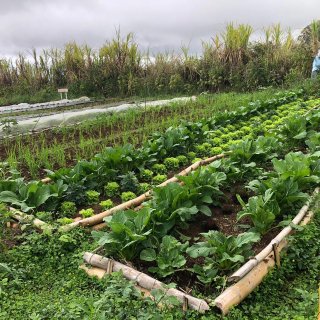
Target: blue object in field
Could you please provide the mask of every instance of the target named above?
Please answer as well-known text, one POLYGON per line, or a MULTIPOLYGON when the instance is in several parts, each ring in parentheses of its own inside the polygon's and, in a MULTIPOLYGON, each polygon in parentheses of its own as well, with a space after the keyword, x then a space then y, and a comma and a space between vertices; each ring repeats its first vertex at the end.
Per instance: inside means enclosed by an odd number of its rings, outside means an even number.
POLYGON ((320 56, 316 56, 314 59, 312 67, 312 72, 317 71, 319 72, 320 70, 320 56))

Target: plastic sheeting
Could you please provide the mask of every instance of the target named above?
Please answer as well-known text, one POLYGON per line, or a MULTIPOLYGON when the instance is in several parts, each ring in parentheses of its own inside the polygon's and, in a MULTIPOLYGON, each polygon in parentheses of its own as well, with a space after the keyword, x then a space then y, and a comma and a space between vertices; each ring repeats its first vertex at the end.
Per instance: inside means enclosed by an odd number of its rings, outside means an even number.
POLYGON ((56 101, 47 102, 34 104, 22 103, 15 105, 6 106, 0 107, 0 114, 4 114, 18 112, 22 112, 38 110, 52 109, 54 108, 72 106, 81 104, 88 103, 90 102, 90 98, 86 97, 80 97, 82 98, 68 100, 70 99, 64 99, 56 101))
MULTIPOLYGON (((184 103, 191 100, 195 100, 197 98, 194 96, 192 97, 185 97, 154 101, 144 103, 134 104, 123 104, 116 106, 112 107, 104 106, 103 105, 98 108, 83 109, 77 110, 72 110, 50 115, 41 116, 41 115, 34 116, 30 118, 20 120, 18 116, 17 118, 18 124, 13 127, 10 134, 15 135, 32 131, 39 131, 53 127, 72 125, 79 123, 82 121, 94 118, 100 114, 107 113, 120 112, 136 108, 152 107, 170 104, 171 103, 181 102, 184 103)), ((5 133, 0 127, 0 135, 4 137, 5 133)), ((14 117, 10 117, 10 119, 14 119, 14 117)))

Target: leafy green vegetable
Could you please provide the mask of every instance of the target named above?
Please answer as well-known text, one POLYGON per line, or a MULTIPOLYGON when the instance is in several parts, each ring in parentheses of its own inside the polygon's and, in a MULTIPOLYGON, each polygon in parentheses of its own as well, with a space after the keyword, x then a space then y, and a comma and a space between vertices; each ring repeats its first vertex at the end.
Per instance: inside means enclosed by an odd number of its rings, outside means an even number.
POLYGON ((98 204, 104 209, 102 210, 106 210, 112 208, 114 205, 113 201, 110 199, 108 199, 106 200, 102 201, 98 204))
POLYGON ((71 217, 76 213, 77 209, 75 203, 70 201, 66 201, 61 204, 61 212, 63 217, 71 217))
POLYGON ((120 188, 119 184, 118 183, 113 181, 114 182, 108 182, 106 186, 104 188, 105 193, 107 197, 113 197, 119 194, 120 188))
POLYGON ((140 259, 146 261, 156 261, 158 267, 151 267, 148 269, 150 272, 157 273, 161 277, 165 277, 173 273, 178 269, 182 267, 186 264, 186 260, 183 254, 188 246, 188 242, 181 244, 178 240, 171 236, 164 236, 160 245, 159 252, 151 248, 144 249, 140 254, 140 259))
POLYGON ((260 237, 257 233, 248 232, 237 235, 239 236, 225 235, 218 231, 210 231, 207 233, 200 234, 204 237, 205 241, 196 243, 187 249, 187 254, 193 258, 205 257, 204 264, 201 266, 196 264, 193 268, 193 271, 198 274, 199 280, 206 283, 212 282, 215 278, 218 271, 231 271, 245 261, 252 253, 251 248, 253 243, 259 241, 260 237))
POLYGON ((273 197, 273 193, 271 189, 265 191, 264 195, 260 195, 249 198, 248 202, 246 205, 239 195, 236 196, 242 206, 243 210, 239 212, 237 216, 237 220, 241 220, 245 217, 249 217, 251 220, 254 226, 251 230, 263 234, 267 232, 272 226, 274 222, 276 217, 280 212, 280 208, 276 200, 272 199, 273 197))
POLYGON ((89 205, 98 203, 99 201, 99 199, 100 193, 94 190, 88 190, 87 192, 86 190, 87 202, 89 205))
POLYGON ((126 202, 135 198, 136 198, 136 194, 130 191, 126 192, 124 192, 121 194, 121 198, 122 202, 126 202))
POLYGON ((143 208, 137 212, 130 210, 118 212, 111 216, 104 219, 110 229, 108 232, 103 232, 93 231, 92 234, 98 241, 99 245, 103 245, 108 255, 116 255, 128 260, 130 260, 137 256, 143 248, 143 245, 152 231, 150 220, 152 210, 148 208, 143 208))
POLYGON ((94 215, 94 210, 91 208, 87 208, 89 209, 83 209, 79 211, 79 214, 84 218, 88 218, 94 215))

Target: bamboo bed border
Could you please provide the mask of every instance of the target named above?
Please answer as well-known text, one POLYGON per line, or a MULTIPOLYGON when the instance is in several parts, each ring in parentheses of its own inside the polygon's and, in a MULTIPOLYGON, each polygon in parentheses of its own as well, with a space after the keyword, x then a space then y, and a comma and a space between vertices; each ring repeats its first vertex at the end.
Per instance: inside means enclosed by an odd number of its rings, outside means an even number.
POLYGON ((286 227, 280 231, 276 237, 258 254, 247 262, 229 277, 229 281, 237 281, 237 282, 225 289, 214 301, 215 308, 217 308, 224 316, 228 313, 230 309, 238 304, 242 301, 261 283, 263 279, 276 264, 280 268, 280 253, 282 249, 288 246, 287 236, 293 232, 292 225, 299 225, 304 226, 310 222, 314 216, 314 212, 309 210, 311 204, 319 193, 319 187, 317 187, 306 203, 291 222, 291 225, 286 227))
MULTIPOLYGON (((88 218, 82 219, 60 227, 58 231, 65 232, 70 230, 79 226, 93 226, 98 225, 102 223, 104 218, 122 210, 126 210, 130 208, 134 208, 142 204, 146 200, 150 198, 152 194, 152 190, 150 190, 145 193, 137 197, 136 198, 120 204, 112 208, 107 210, 88 218)), ((158 185, 157 187, 162 187, 172 182, 177 182, 180 180, 175 176, 185 176, 199 167, 209 164, 216 160, 221 159, 227 155, 223 153, 206 159, 200 160, 191 165, 185 169, 178 173, 173 177, 158 185)))
MULTIPOLYGON (((165 290, 165 294, 169 296, 175 296, 184 306, 188 306, 192 309, 200 312, 204 312, 210 309, 206 301, 202 299, 196 298, 179 290, 173 288, 167 289, 165 288, 165 284, 150 276, 144 273, 140 272, 135 269, 114 260, 89 252, 85 252, 83 256, 84 261, 91 266, 105 270, 107 274, 113 272, 117 272, 121 271, 126 279, 131 281, 135 281, 138 286, 148 291, 155 289, 161 289, 165 290)), ((101 277, 104 272, 98 271, 101 277)))
MULTIPOLYGON (((224 315, 228 313, 230 309, 245 299, 263 280, 263 279, 276 264, 280 268, 280 253, 282 249, 288 246, 287 236, 293 232, 293 225, 299 225, 303 226, 307 224, 312 220, 315 213, 309 210, 310 206, 317 195, 319 194, 320 189, 318 186, 312 194, 309 199, 292 220, 290 225, 282 229, 274 239, 254 257, 249 260, 236 271, 228 278, 228 282, 234 283, 223 291, 214 301, 214 306, 224 315)), ((154 280, 155 287, 150 288, 139 279, 138 286, 147 291, 156 288, 163 288, 164 284, 157 280, 134 269, 113 260, 91 253, 86 252, 84 256, 84 260, 95 267, 105 269, 102 264, 107 261, 112 261, 112 265, 119 266, 111 270, 115 271, 124 270, 129 270, 131 275, 125 278, 131 280, 137 280, 140 275, 144 280, 144 276, 154 280), (88 255, 91 255, 89 260, 88 255), (95 258, 91 261, 94 256, 95 258)), ((140 205, 144 200, 151 196, 151 190, 136 198, 89 218, 80 220, 65 226, 60 227, 58 231, 67 231, 78 226, 91 226, 95 224, 98 227, 104 217, 111 215, 117 211, 126 209, 140 205), (98 216, 98 219, 92 219, 98 216)), ((176 292, 178 298, 185 306, 186 300, 191 308, 203 312, 210 309, 206 302, 202 300, 205 304, 194 304, 197 298, 187 295, 176 289, 168 289, 167 295, 175 295, 176 292)), ((198 161, 171 178, 159 185, 158 187, 164 186, 171 182, 175 182, 179 181, 176 176, 181 176, 186 175, 199 167, 210 163, 225 156, 225 154, 221 154, 213 157, 198 161)), ((20 222, 30 221, 36 228, 43 230, 52 226, 32 216, 22 212, 16 209, 10 208, 13 213, 13 217, 20 222)))
POLYGON ((10 207, 9 206, 9 211, 12 212, 12 217, 20 223, 30 223, 36 228, 40 230, 46 230, 53 229, 52 225, 49 224, 37 218, 33 215, 31 214, 27 214, 17 209, 10 207))
MULTIPOLYGON (((282 229, 274 239, 258 254, 237 270, 234 274, 229 277, 229 281, 238 281, 224 290, 213 302, 215 308, 224 315, 228 313, 230 309, 238 304, 246 298, 263 280, 263 279, 274 266, 280 267, 280 253, 284 248, 288 246, 287 236, 291 234, 294 230, 292 225, 296 225, 306 226, 312 219, 315 213, 310 210, 310 206, 318 194, 320 189, 317 186, 310 198, 293 219, 290 225, 282 229), (242 274, 244 269, 248 271, 240 278, 234 277, 235 274, 242 274), (250 261, 260 259, 254 266, 250 261)), ((113 272, 122 271, 125 278, 129 280, 137 281, 137 287, 148 294, 153 288, 165 288, 163 283, 149 276, 130 267, 113 260, 90 252, 86 252, 83 257, 85 262, 93 267, 93 270, 80 266, 90 275, 98 276, 100 279, 106 274, 113 272)), ((206 301, 201 299, 195 298, 176 289, 168 289, 165 294, 176 296, 181 303, 185 306, 186 302, 190 308, 202 312, 208 311, 210 308, 206 301)))

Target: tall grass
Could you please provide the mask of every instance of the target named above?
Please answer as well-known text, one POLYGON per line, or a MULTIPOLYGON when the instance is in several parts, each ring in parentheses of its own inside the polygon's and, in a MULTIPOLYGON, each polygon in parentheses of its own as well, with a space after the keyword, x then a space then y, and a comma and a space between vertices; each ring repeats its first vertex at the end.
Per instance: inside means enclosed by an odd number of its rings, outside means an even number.
POLYGON ((209 41, 203 43, 202 51, 199 56, 190 55, 188 47, 182 47, 179 53, 159 53, 153 56, 150 52, 141 52, 132 32, 123 37, 118 30, 113 40, 107 41, 99 50, 94 50, 86 45, 79 45, 73 42, 66 44, 63 49, 50 49, 39 52, 33 50, 31 56, 27 58, 24 54, 20 54, 15 60, 9 59, 0 59, 0 105, 9 102, 16 102, 36 96, 38 100, 44 100, 54 96, 58 87, 68 86, 71 96, 86 95, 104 97, 123 97, 136 95, 140 96, 224 90, 231 88, 239 90, 253 90, 258 87, 283 84, 288 80, 301 79, 309 76, 312 59, 312 54, 319 46, 319 23, 313 22, 310 26, 310 40, 307 45, 293 38, 290 30, 285 31, 277 24, 265 29, 265 41, 255 42, 250 42, 250 37, 253 32, 253 27, 244 24, 236 25, 231 23, 226 26, 226 30, 209 41))

